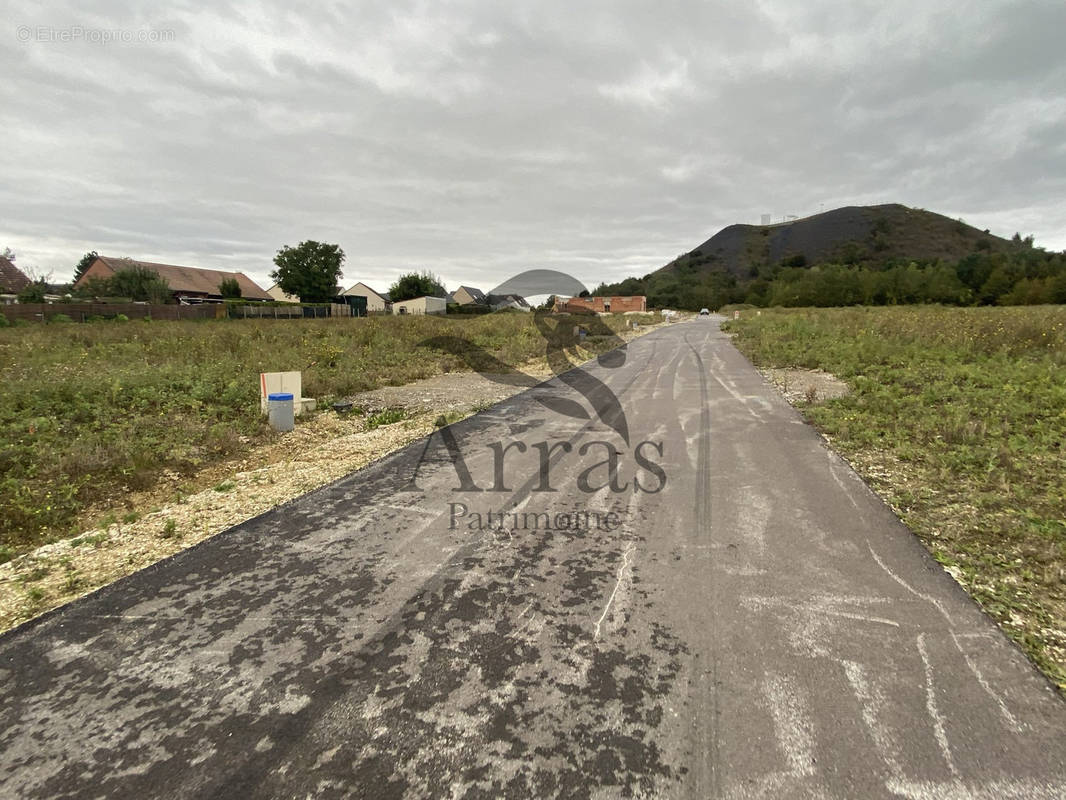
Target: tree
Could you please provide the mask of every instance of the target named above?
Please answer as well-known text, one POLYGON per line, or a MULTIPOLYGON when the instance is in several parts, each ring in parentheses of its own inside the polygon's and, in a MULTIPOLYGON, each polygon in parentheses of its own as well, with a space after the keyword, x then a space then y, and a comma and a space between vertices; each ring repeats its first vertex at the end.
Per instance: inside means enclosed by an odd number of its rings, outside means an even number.
POLYGON ((995 304, 1000 296, 1008 294, 1016 282, 1016 278, 1008 264, 996 268, 982 286, 979 295, 980 301, 984 304, 995 304))
MULTIPOLYGON (((50 283, 52 272, 44 273, 35 268, 29 267, 21 270, 31 282, 16 294, 19 303, 44 303, 46 294, 51 293, 52 289, 50 283)), ((14 254, 9 250, 5 250, 10 261, 14 254)))
POLYGON ((301 302, 322 303, 328 302, 336 295, 338 282, 342 275, 342 268, 346 255, 338 245, 307 240, 294 247, 285 246, 278 251, 274 259, 277 268, 269 274, 284 293, 300 297, 301 302))
POLYGON ((131 266, 118 270, 104 282, 93 282, 94 289, 105 289, 107 295, 118 297, 128 297, 133 300, 159 304, 164 304, 171 300, 172 294, 169 284, 157 273, 145 267, 131 266))
POLYGON ((225 299, 239 299, 242 295, 242 290, 240 285, 236 278, 225 278, 220 282, 219 289, 221 296, 225 299))
POLYGON ((74 274, 74 282, 77 282, 84 274, 98 256, 97 251, 89 251, 82 257, 76 266, 74 274))
POLYGON ((394 303, 423 296, 444 297, 447 293, 445 288, 439 277, 428 271, 424 271, 420 273, 409 273, 402 275, 388 290, 390 300, 394 303))
POLYGON ((46 294, 49 287, 48 283, 42 278, 37 278, 30 283, 17 293, 18 303, 44 303, 46 294))

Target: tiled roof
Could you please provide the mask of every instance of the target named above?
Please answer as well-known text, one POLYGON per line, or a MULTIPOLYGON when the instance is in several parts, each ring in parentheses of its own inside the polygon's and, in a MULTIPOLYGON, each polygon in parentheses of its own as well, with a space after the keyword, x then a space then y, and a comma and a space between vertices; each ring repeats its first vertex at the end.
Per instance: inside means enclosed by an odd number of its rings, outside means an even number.
POLYGON ((31 283, 30 279, 20 270, 16 267, 14 263, 6 257, 0 256, 0 291, 14 294, 19 292, 31 283))
POLYGON ((515 294, 493 294, 488 296, 487 302, 491 305, 507 304, 514 303, 521 307, 529 307, 528 303, 522 296, 515 294))
POLYGON ((479 289, 472 287, 461 285, 455 290, 465 289, 467 293, 471 296, 476 303, 485 304, 489 302, 489 301, 485 294, 479 289))
POLYGON ((220 283, 227 278, 235 278, 242 289, 242 298, 268 300, 274 299, 243 273, 154 263, 129 259, 99 256, 99 259, 114 271, 130 267, 141 267, 149 269, 159 274, 175 293, 185 292, 220 296, 220 283))

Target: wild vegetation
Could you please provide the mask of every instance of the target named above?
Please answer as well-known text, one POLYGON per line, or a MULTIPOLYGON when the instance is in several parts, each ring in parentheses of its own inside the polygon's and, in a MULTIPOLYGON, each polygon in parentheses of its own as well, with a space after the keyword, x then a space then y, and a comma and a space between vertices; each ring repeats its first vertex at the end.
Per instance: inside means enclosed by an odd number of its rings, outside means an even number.
POLYGON ((873 308, 750 312, 727 326, 737 333, 736 342, 758 365, 823 369, 847 381, 850 395, 807 406, 805 413, 881 495, 886 498, 933 554, 1062 689, 1066 689, 1066 306, 1024 308, 873 308))
MULTIPOLYGON (((398 385, 441 372, 499 368, 490 358, 516 366, 546 352, 546 339, 529 314, 503 313, 457 319, 426 317, 345 318, 324 320, 233 320, 174 322, 99 322, 82 325, 20 325, 0 329, 0 465, 0 558, 69 533, 84 509, 130 490, 149 487, 166 471, 187 475, 210 463, 234 455, 254 441, 272 437, 259 415, 258 372, 301 369, 305 396, 318 398, 323 405, 349 394, 388 385, 398 385)), ((573 319, 559 318, 547 335, 558 345, 572 345, 573 319)), ((614 331, 623 328, 631 318, 597 318, 614 331)), ((591 351, 612 346, 611 342, 590 337, 583 347, 591 351)))
POLYGON ((905 261, 889 261, 875 266, 858 263, 829 263, 807 266, 803 256, 792 256, 776 264, 755 268, 748 278, 740 278, 723 269, 708 266, 700 254, 687 254, 674 261, 674 269, 597 287, 594 295, 645 294, 650 306, 694 310, 704 307, 717 309, 727 304, 745 303, 758 307, 828 307, 863 305, 944 304, 964 306, 985 305, 1033 305, 1066 302, 1066 254, 1049 252, 1021 244, 1008 253, 977 251, 953 263, 905 261))

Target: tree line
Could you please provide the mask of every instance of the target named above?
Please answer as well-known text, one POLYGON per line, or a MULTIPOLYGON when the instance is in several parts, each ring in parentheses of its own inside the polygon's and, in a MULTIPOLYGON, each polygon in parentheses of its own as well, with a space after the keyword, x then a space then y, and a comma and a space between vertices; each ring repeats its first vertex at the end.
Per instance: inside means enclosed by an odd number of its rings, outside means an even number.
MULTIPOLYGON (((339 245, 308 240, 294 246, 285 246, 278 250, 274 258, 275 269, 269 274, 284 292, 308 303, 330 302, 336 297, 346 255, 339 245)), ((36 277, 17 295, 20 303, 42 303, 47 294, 57 292, 75 299, 106 298, 120 298, 161 304, 173 301, 172 290, 164 279, 153 270, 131 262, 119 267, 112 275, 105 277, 93 276, 76 287, 72 284, 51 285, 46 277, 36 277)), ((394 302, 426 295, 444 297, 447 291, 439 277, 428 271, 402 274, 388 290, 394 302)), ((239 299, 242 295, 240 284, 235 278, 222 278, 218 292, 223 299, 239 299)), ((74 282, 79 281, 98 257, 97 251, 89 251, 82 256, 74 269, 74 282)), ((14 261, 15 254, 7 248, 4 255, 14 261)))
POLYGON ((695 253, 683 255, 673 262, 672 269, 597 287, 593 295, 646 295, 649 306, 692 310, 744 303, 759 307, 815 307, 936 303, 961 306, 988 305, 1066 304, 1066 254, 1033 247, 1031 238, 1019 239, 1008 252, 976 251, 955 262, 890 260, 880 264, 824 263, 808 266, 802 256, 792 256, 776 264, 754 267, 745 278, 737 276, 720 267, 707 268, 707 262, 695 253))

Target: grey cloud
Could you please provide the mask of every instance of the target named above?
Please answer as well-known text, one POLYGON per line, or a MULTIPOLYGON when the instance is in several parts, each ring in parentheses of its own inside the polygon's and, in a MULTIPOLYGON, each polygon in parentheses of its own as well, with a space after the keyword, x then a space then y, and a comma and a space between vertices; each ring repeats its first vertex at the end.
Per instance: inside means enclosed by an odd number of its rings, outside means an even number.
POLYGON ((490 287, 526 268, 552 268, 570 272, 587 285, 649 271, 733 221, 755 222, 761 212, 803 214, 855 202, 901 202, 959 216, 1000 233, 1033 232, 1046 247, 1066 248, 1062 91, 1066 62, 1057 43, 1066 15, 1061 2, 942 4, 914 3, 636 3, 403 3, 297 8, 285 3, 182 5, 159 12, 135 3, 100 3, 94 11, 14 2, 0 65, 7 77, 0 87, 6 123, 0 187, 0 245, 16 248, 22 262, 67 275, 84 250, 243 269, 265 284, 276 248, 308 238, 339 242, 349 254, 345 280, 385 285, 407 268, 432 268, 448 281, 490 287), (175 42, 159 44, 16 42, 20 24, 174 30, 175 42))

